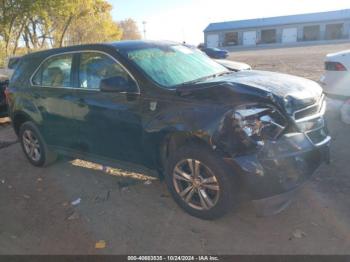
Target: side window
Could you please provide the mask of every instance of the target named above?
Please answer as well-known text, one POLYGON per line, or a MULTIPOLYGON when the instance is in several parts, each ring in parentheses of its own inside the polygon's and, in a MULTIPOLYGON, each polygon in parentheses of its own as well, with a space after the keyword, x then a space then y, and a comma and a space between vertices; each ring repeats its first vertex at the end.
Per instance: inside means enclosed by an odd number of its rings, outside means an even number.
POLYGON ((73 56, 72 54, 65 54, 63 55, 59 55, 51 58, 43 63, 32 80, 34 85, 37 85, 49 87, 72 87, 71 78, 71 72, 73 56))
POLYGON ((80 88, 89 89, 99 89, 101 80, 106 79, 117 76, 125 78, 125 81, 129 79, 128 73, 117 63, 111 58, 106 55, 98 53, 88 52, 90 53, 85 52, 81 53, 79 72, 79 84, 80 88))

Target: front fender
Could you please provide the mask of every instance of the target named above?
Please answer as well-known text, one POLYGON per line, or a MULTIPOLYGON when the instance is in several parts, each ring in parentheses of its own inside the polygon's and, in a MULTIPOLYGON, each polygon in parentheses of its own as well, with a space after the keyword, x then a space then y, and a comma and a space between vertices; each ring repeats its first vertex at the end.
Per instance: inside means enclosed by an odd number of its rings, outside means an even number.
POLYGON ((172 133, 180 133, 195 136, 211 144, 211 138, 218 128, 219 124, 221 121, 222 117, 228 109, 227 107, 218 106, 207 104, 209 105, 195 105, 191 104, 184 107, 172 107, 167 110, 162 111, 145 124, 144 129, 146 136, 163 136, 172 133))

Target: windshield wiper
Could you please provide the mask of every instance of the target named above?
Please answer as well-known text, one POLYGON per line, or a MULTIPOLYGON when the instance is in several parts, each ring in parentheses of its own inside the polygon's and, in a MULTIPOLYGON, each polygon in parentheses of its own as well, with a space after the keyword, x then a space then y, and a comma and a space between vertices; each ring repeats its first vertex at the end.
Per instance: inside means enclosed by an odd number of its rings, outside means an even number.
POLYGON ((235 73, 234 71, 224 71, 222 72, 221 72, 215 75, 217 77, 230 74, 235 73))
POLYGON ((195 84, 203 81, 209 79, 214 78, 228 74, 231 74, 235 72, 229 71, 224 71, 222 72, 206 76, 193 80, 182 83, 175 86, 174 86, 175 88, 180 86, 184 86, 192 84, 195 84))
POLYGON ((193 80, 182 83, 175 86, 173 87, 176 87, 188 85, 193 84, 204 81, 205 80, 212 78, 215 78, 216 76, 216 74, 212 74, 214 75, 211 75, 203 77, 193 80))

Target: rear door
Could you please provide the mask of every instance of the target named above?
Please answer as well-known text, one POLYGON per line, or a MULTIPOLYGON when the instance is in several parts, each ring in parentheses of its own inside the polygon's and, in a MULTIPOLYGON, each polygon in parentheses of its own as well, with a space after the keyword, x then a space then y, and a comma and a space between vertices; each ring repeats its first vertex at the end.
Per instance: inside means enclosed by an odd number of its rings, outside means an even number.
POLYGON ((139 94, 131 94, 112 92, 101 92, 99 88, 101 80, 113 77, 119 76, 124 78, 128 81, 134 81, 126 70, 112 57, 105 53, 89 51, 80 53, 78 70, 78 87, 76 90, 76 102, 73 109, 74 119, 78 122, 79 130, 79 141, 82 151, 90 154, 133 162, 142 162, 143 156, 142 143, 142 121, 140 116, 142 112, 141 107, 141 99, 139 94))
POLYGON ((72 109, 74 94, 74 87, 72 70, 73 66, 74 54, 68 53, 53 56, 44 61, 34 75, 31 81, 31 94, 39 111, 40 111, 42 116, 41 127, 46 142, 50 145, 65 148, 73 148, 76 146, 77 132, 77 127, 73 117, 72 109))

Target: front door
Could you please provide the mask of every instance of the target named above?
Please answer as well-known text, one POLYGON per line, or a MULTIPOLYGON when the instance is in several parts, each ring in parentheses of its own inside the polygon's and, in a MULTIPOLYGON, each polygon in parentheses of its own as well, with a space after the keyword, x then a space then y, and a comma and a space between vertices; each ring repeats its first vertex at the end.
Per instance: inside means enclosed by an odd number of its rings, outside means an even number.
MULTIPOLYGON (((122 66, 113 58, 103 53, 95 52, 82 52, 80 55, 78 70, 78 87, 76 90, 76 103, 73 109, 74 118, 77 120, 79 128, 79 141, 81 145, 81 150, 90 154, 133 162, 142 162, 143 155, 142 144, 142 120, 140 116, 142 114, 140 105, 141 99, 138 88, 131 93, 107 92, 100 91, 100 84, 102 80, 117 77, 121 77, 128 81, 134 81, 122 66)), ((136 88, 136 82, 133 82, 136 88)))

